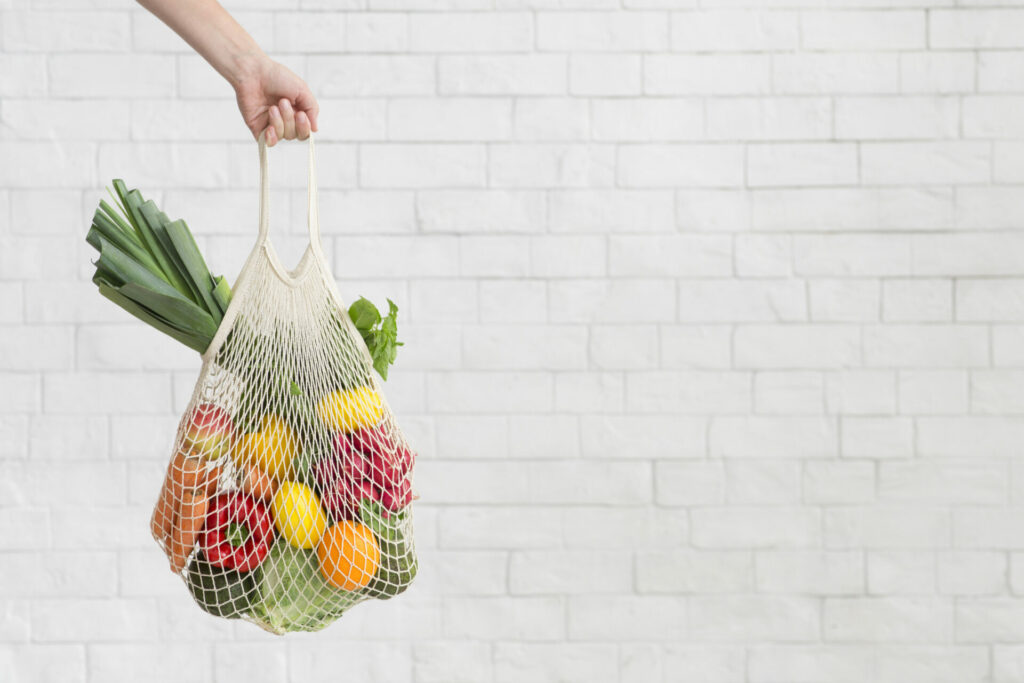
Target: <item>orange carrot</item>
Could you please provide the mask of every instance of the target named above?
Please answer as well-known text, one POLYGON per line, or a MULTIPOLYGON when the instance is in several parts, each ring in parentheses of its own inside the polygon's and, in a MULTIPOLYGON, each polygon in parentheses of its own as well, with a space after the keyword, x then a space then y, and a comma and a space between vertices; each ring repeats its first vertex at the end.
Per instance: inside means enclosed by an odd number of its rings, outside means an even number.
POLYGON ((192 551, 198 536, 204 525, 209 499, 204 492, 195 490, 185 492, 177 522, 172 534, 170 563, 172 571, 178 573, 183 569, 189 555, 192 551))

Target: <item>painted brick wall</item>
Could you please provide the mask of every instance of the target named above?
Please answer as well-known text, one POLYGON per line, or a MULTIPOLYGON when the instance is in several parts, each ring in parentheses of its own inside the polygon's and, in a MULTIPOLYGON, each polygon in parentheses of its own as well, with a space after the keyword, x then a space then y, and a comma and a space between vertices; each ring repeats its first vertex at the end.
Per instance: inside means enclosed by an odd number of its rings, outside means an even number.
MULTIPOLYGON (((234 277, 255 236, 257 159, 227 86, 171 32, 127 0, 0 0, 0 681, 15 683, 615 682, 628 683, 1010 683, 1024 680, 1024 76, 1024 2, 991 0, 231 0, 238 17, 271 54, 307 77, 321 101, 320 184, 326 245, 343 293, 398 301, 406 344, 387 390, 419 451, 417 528, 422 570, 416 586, 398 600, 361 606, 323 634, 275 639, 250 626, 207 618, 195 608, 148 535, 148 519, 177 419, 198 369, 198 357, 128 318, 92 289, 85 226, 105 183, 122 176, 189 220, 216 269, 234 277)), ((272 151, 274 233, 294 256, 302 245, 305 188, 301 144, 272 151)))

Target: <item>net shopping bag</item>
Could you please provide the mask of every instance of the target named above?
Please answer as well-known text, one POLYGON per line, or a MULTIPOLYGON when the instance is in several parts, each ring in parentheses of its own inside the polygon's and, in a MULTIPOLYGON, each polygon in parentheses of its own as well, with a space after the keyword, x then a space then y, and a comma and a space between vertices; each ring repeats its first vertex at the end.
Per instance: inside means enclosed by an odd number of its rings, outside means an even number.
POLYGON ((176 435, 173 454, 152 518, 152 531, 201 608, 216 616, 247 619, 274 633, 322 629, 358 602, 373 598, 387 599, 404 591, 417 572, 411 515, 413 454, 378 384, 367 348, 346 312, 327 265, 319 235, 313 140, 309 141, 308 229, 310 243, 294 272, 283 267, 268 237, 268 166, 266 145, 259 138, 260 178, 259 238, 241 271, 223 321, 203 358, 202 370, 176 435))

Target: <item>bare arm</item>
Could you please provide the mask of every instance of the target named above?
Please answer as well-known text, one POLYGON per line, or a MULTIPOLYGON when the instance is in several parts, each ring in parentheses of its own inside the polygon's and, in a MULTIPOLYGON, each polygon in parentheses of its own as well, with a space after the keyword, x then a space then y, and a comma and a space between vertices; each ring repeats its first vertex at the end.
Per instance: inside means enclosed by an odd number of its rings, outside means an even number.
POLYGON ((235 90, 237 102, 245 123, 255 137, 265 130, 268 144, 272 145, 281 139, 306 139, 311 131, 317 131, 318 105, 307 84, 289 69, 267 57, 253 39, 216 0, 137 0, 141 4, 176 32, 223 76, 235 90))

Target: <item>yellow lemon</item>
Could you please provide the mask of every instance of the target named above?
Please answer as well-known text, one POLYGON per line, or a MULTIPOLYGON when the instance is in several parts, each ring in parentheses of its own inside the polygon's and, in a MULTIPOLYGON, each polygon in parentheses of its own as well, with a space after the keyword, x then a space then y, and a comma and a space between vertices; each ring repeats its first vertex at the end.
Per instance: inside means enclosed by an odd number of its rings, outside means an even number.
POLYGON ((299 548, 312 548, 319 543, 327 524, 327 518, 316 494, 306 485, 296 482, 284 482, 272 498, 271 506, 275 521, 275 525, 283 538, 292 545, 299 548))
POLYGON ((370 387, 363 386, 348 390, 336 390, 326 395, 318 402, 316 410, 320 419, 332 430, 351 433, 364 427, 375 425, 381 420, 384 410, 382 397, 370 387))
POLYGON ((243 434, 238 438, 235 459, 240 466, 244 464, 256 465, 268 475, 279 481, 285 481, 289 476, 292 462, 299 451, 299 442, 293 431, 283 419, 273 414, 265 414, 261 419, 260 429, 255 432, 243 434))

